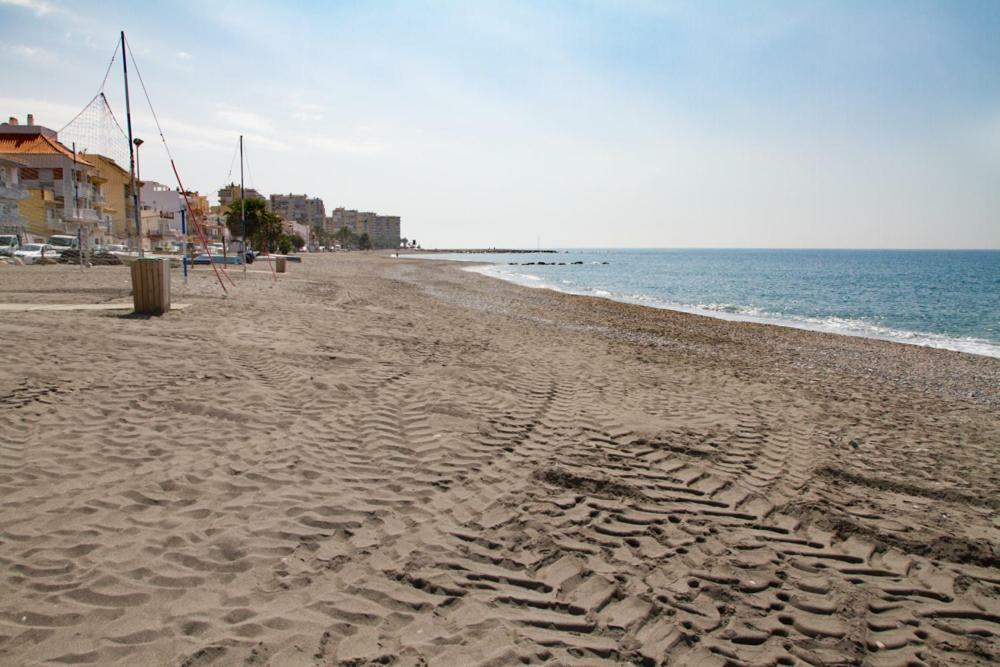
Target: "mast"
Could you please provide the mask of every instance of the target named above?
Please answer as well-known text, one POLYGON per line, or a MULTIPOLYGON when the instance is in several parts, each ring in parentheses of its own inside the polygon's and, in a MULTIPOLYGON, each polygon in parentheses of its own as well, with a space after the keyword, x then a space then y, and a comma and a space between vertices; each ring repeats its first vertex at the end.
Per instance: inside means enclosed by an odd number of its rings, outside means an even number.
POLYGON ((135 159, 132 128, 127 68, 127 57, 125 37, 125 33, 121 30, 121 44, 123 67, 128 138, 130 157, 130 174, 137 244, 139 256, 144 256, 141 237, 141 213, 139 209, 139 204, 137 184, 135 169, 135 159))
POLYGON ((244 277, 247 271, 246 264, 247 258, 246 235, 245 206, 244 179, 243 135, 239 136, 240 163, 240 170, 241 184, 240 188, 241 198, 241 223, 242 245, 242 260, 244 277))
POLYGON ((73 158, 73 167, 71 177, 73 181, 74 193, 74 217, 77 222, 78 230, 77 241, 78 239, 79 262, 81 268, 83 268, 83 229, 82 222, 79 211, 79 190, 77 178, 77 159, 76 144, 74 140, 72 144, 73 158))

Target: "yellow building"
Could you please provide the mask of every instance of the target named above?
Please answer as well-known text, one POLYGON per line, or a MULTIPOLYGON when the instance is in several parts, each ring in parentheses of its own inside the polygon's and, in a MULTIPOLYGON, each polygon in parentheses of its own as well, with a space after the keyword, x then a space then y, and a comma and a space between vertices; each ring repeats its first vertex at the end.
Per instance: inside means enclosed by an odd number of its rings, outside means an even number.
POLYGON ((195 191, 193 192, 187 192, 188 201, 194 214, 198 216, 199 220, 203 220, 209 213, 211 208, 207 197, 202 195, 195 191))
POLYGON ((100 229, 98 229, 96 243, 123 243, 135 235, 129 172, 122 168, 110 158, 97 154, 92 154, 85 157, 96 167, 90 177, 91 182, 95 185, 99 193, 95 198, 95 206, 101 219, 100 229))
POLYGON ((28 196, 19 202, 20 213, 26 221, 25 231, 27 236, 24 240, 28 242, 43 242, 53 233, 61 232, 59 226, 62 221, 63 202, 56 197, 52 189, 41 187, 30 187, 28 191, 28 196))

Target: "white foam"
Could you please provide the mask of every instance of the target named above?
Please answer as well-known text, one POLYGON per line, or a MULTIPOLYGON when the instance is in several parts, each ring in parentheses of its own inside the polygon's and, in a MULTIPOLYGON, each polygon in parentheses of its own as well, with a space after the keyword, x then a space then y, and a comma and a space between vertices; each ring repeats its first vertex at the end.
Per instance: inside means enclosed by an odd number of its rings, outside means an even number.
POLYGON ((550 289, 559 292, 606 298, 613 300, 735 321, 753 322, 836 334, 887 340, 900 343, 955 351, 991 357, 1000 358, 1000 346, 990 341, 973 337, 956 337, 933 333, 899 330, 860 320, 832 316, 823 318, 774 314, 755 307, 716 303, 700 304, 681 304, 668 302, 648 294, 616 294, 599 288, 581 289, 566 289, 545 282, 540 276, 513 271, 510 266, 491 265, 471 267, 464 270, 479 273, 529 287, 550 289))

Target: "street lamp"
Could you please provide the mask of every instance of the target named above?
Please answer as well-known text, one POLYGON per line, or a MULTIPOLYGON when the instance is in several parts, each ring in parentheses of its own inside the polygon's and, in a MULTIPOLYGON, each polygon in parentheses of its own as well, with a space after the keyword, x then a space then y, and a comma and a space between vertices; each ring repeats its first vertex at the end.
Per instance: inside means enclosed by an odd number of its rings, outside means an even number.
POLYGON ((136 149, 136 188, 135 199, 137 211, 141 225, 137 231, 139 235, 137 239, 137 249, 141 255, 142 250, 141 229, 142 231, 141 218, 141 186, 139 160, 139 148, 145 142, 140 138, 136 137, 133 141, 136 149))
POLYGON ((136 147, 136 178, 139 183, 138 187, 139 187, 141 191, 141 181, 139 161, 139 147, 145 142, 140 138, 135 138, 133 141, 136 147))

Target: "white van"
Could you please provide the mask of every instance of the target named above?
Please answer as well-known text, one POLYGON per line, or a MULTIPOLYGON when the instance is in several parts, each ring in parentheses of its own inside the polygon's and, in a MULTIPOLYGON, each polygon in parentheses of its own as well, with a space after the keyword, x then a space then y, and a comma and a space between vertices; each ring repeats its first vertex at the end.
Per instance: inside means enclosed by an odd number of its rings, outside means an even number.
POLYGON ((60 254, 66 250, 79 248, 79 240, 76 236, 62 235, 52 235, 46 242, 46 244, 52 246, 56 253, 60 254))
POLYGON ((11 234, 0 234, 0 256, 13 256, 14 252, 18 250, 20 246, 20 243, 17 235, 11 234))

